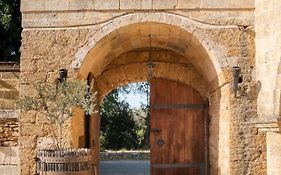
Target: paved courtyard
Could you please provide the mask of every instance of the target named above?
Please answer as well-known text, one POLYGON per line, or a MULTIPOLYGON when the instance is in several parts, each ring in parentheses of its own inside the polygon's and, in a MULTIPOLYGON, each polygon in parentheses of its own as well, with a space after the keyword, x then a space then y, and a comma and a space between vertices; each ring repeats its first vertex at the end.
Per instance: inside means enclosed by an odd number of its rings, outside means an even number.
POLYGON ((119 160, 117 161, 101 161, 100 163, 100 167, 101 175, 149 175, 150 173, 150 161, 148 160, 139 161, 125 160, 119 160))

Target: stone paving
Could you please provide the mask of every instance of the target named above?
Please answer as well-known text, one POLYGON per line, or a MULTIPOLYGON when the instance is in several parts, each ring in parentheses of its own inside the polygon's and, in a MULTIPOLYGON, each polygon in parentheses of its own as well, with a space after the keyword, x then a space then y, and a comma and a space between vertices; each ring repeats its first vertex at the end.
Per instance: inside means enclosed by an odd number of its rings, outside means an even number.
POLYGON ((150 173, 150 161, 148 160, 117 160, 115 161, 101 161, 100 164, 100 169, 101 175, 149 175, 150 173))

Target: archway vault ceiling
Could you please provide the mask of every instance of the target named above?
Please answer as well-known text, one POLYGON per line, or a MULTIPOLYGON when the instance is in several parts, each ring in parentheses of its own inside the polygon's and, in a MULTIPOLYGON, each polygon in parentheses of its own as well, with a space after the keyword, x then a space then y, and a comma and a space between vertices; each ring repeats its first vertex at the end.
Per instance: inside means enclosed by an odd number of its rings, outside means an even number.
POLYGON ((107 66, 103 72, 104 72, 112 68, 114 68, 122 66, 128 64, 137 63, 141 63, 145 62, 146 63, 150 61, 155 62, 159 62, 177 64, 186 65, 190 65, 191 63, 187 58, 172 51, 166 49, 156 48, 140 48, 142 49, 133 50, 122 54, 116 58, 107 66))
MULTIPOLYGON (((151 47, 158 51, 167 50, 181 56, 174 60, 170 59, 162 60, 165 62, 171 62, 181 64, 190 62, 200 74, 202 74, 204 79, 211 82, 217 75, 211 60, 203 47, 195 37, 178 27, 166 24, 158 23, 145 23, 140 23, 132 24, 128 26, 122 27, 112 32, 98 42, 87 54, 83 64, 97 77, 113 65, 116 64, 116 60, 120 55, 128 53, 131 51, 147 49, 151 47)), ((122 64, 126 63, 125 59, 125 63, 119 62, 122 64)))

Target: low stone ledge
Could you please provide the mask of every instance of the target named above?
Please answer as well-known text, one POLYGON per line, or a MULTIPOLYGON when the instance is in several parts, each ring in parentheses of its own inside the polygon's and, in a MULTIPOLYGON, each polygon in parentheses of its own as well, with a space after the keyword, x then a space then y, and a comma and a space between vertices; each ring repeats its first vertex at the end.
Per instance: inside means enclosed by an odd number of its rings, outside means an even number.
POLYGON ((0 119, 13 118, 18 118, 18 111, 14 110, 0 110, 0 119))
POLYGON ((254 123, 256 127, 257 127, 260 132, 281 132, 281 119, 279 118, 277 119, 276 119, 273 121, 262 122, 258 122, 254 123))
POLYGON ((150 158, 150 151, 104 151, 106 152, 101 152, 100 155, 101 160, 149 160, 150 158))

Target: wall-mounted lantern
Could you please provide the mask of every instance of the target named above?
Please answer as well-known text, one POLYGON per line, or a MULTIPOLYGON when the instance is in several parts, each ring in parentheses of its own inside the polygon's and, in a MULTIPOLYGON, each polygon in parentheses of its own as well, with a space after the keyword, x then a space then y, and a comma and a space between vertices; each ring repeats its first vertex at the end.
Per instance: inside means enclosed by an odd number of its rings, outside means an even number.
POLYGON ((59 72, 58 82, 60 82, 60 83, 66 80, 68 75, 68 70, 66 69, 60 69, 59 72))
POLYGON ((236 66, 232 68, 233 78, 233 89, 235 97, 237 96, 238 84, 240 80, 239 80, 240 78, 241 68, 236 66))

